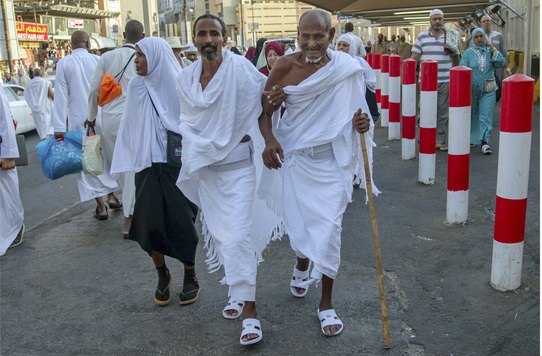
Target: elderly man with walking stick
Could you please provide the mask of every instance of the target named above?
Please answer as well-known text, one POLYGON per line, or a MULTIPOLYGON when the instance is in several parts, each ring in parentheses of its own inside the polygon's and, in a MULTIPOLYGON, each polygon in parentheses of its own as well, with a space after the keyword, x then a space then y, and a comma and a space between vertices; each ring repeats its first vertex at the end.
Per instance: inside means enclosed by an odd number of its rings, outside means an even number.
MULTIPOLYGON (((266 198, 277 206, 282 206, 284 220, 291 245, 297 256, 297 263, 294 267, 290 290, 294 297, 305 297, 311 283, 322 280, 322 293, 317 312, 323 334, 327 336, 335 336, 342 332, 343 324, 335 312, 332 297, 333 282, 337 276, 340 263, 341 229, 343 215, 352 196, 354 176, 364 186, 365 180, 360 181, 365 175, 359 133, 363 133, 368 142, 369 156, 371 161, 373 142, 371 136, 374 125, 368 114, 369 110, 363 94, 364 88, 363 70, 357 61, 346 53, 330 51, 328 47, 335 33, 329 14, 320 10, 311 10, 301 16, 298 29, 298 38, 301 51, 293 55, 282 57, 277 61, 268 78, 265 91, 282 87, 287 96, 286 102, 286 112, 275 129, 271 116, 278 106, 271 104, 264 93, 263 102, 264 110, 259 120, 260 129, 266 143, 263 158, 265 166, 270 169, 280 169, 282 178, 282 192, 266 198), (310 271, 311 261, 315 267, 310 271)), ((371 183, 372 189, 378 195, 378 190, 371 183)))

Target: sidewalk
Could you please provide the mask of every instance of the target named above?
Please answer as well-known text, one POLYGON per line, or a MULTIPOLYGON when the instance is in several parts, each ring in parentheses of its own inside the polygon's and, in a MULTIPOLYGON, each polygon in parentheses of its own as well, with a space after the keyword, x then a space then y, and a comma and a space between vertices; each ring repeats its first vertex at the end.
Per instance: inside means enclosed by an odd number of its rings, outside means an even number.
POLYGON ((383 350, 380 306, 370 219, 364 191, 357 190, 344 218, 342 264, 334 289, 334 306, 346 327, 339 337, 327 338, 322 335, 316 315, 320 290, 311 285, 308 295, 300 300, 290 295, 289 286, 294 258, 287 239, 271 243, 258 270, 257 306, 265 338, 255 346, 243 347, 238 344, 242 321, 222 319, 221 311, 227 301, 227 288, 219 284, 223 271, 208 275, 204 264, 205 254, 200 240, 196 267, 203 290, 198 301, 190 306, 178 306, 178 294, 182 287, 182 264, 169 258, 167 262, 173 276, 172 303, 166 307, 155 306, 152 300, 157 279, 151 260, 135 242, 124 240, 120 232, 123 218, 121 211, 111 212, 108 221, 92 219, 93 202, 83 203, 54 216, 26 233, 23 244, 9 251, 0 261, 1 272, 0 317, 2 355, 222 355, 248 354, 269 355, 346 354, 371 355, 538 355, 540 348, 540 220, 540 171, 539 106, 535 110, 521 289, 505 293, 495 291, 489 284, 491 269, 499 126, 497 114, 492 139, 493 156, 483 156, 477 147, 471 151, 469 221, 461 226, 445 225, 447 154, 437 152, 436 182, 432 187, 417 183, 418 161, 401 161, 401 141, 387 142, 387 129, 376 128, 375 179, 382 194, 375 199, 391 335, 392 349, 383 350))

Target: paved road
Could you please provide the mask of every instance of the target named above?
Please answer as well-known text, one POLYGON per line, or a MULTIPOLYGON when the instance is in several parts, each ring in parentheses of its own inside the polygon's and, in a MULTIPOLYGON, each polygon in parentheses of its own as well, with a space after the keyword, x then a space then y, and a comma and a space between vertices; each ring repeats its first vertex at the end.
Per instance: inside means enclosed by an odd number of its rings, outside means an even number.
MULTIPOLYGON (((123 214, 111 214, 109 221, 97 221, 91 217, 94 202, 78 204, 29 230, 22 245, 9 251, 1 260, 0 303, 1 355, 223 355, 246 354, 271 355, 339 354, 382 355, 538 355, 540 342, 540 175, 539 109, 537 105, 533 139, 521 288, 512 292, 496 292, 489 285, 491 267, 498 146, 498 119, 492 141, 494 155, 486 156, 472 150, 468 223, 460 226, 445 224, 447 154, 439 152, 437 156, 437 178, 433 187, 417 184, 418 161, 401 161, 400 142, 388 142, 386 129, 376 129, 375 177, 382 194, 375 200, 393 348, 384 352, 382 345, 381 322, 371 229, 363 191, 355 190, 354 201, 346 211, 343 227, 342 266, 335 284, 335 308, 345 324, 344 332, 336 338, 326 338, 321 334, 316 316, 319 289, 312 287, 306 298, 296 299, 290 295, 288 285, 294 258, 287 240, 274 242, 265 250, 265 259, 258 271, 258 310, 265 338, 253 347, 243 348, 238 344, 241 322, 222 319, 220 313, 227 300, 225 287, 219 285, 220 273, 205 273, 205 252, 200 243, 197 267, 203 290, 198 303, 183 307, 174 302, 166 307, 156 307, 152 301, 156 279, 150 260, 134 242, 123 240, 119 233, 123 214)), ((181 263, 167 260, 174 278, 173 293, 179 293, 182 286, 181 263)))

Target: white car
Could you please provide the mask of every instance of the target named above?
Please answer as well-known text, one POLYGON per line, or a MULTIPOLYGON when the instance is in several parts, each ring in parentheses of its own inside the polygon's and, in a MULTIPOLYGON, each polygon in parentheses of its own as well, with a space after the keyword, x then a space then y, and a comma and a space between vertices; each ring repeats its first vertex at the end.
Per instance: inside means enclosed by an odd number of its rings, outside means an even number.
POLYGON ((24 97, 24 87, 16 85, 2 85, 4 92, 8 98, 10 109, 12 114, 13 120, 17 121, 16 134, 19 134, 31 131, 35 129, 35 124, 32 116, 32 112, 24 97))

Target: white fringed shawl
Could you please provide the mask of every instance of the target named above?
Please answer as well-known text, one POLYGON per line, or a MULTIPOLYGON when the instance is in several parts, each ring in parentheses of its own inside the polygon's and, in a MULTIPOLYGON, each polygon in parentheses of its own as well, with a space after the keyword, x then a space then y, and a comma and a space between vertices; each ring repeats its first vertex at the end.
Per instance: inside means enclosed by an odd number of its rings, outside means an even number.
MULTIPOLYGON (((356 174, 356 181, 361 187, 366 188, 364 168, 359 134, 353 129, 352 122, 353 115, 359 108, 370 116, 370 112, 363 93, 365 86, 363 75, 363 70, 357 61, 345 53, 328 50, 327 54, 331 59, 325 66, 296 86, 287 86, 283 88, 287 95, 286 104, 286 115, 282 118, 279 126, 275 133, 277 139, 283 148, 285 156, 289 156, 295 151, 331 142, 338 165, 347 180, 351 182, 356 174)), ((372 150, 375 145, 373 141, 374 123, 370 119, 371 127, 365 134, 369 159, 369 166, 372 172, 372 150)), ((347 192, 351 197, 352 189, 352 184, 347 184, 347 192)), ((372 181, 373 194, 380 193, 372 181)))
MULTIPOLYGON (((261 156, 264 146, 257 124, 262 110, 261 99, 266 80, 265 76, 257 71, 251 62, 228 51, 223 51, 223 60, 217 72, 203 91, 199 80, 202 70, 202 62, 198 61, 182 71, 179 77, 179 91, 181 112, 179 130, 183 138, 183 146, 182 165, 177 185, 189 200, 200 205, 197 187, 200 170, 225 158, 239 143, 247 133, 253 138, 255 151, 254 156, 257 183, 263 169, 263 164, 261 156)), ((270 240, 282 236, 284 232, 282 221, 255 195, 253 205, 251 238, 257 255, 258 261, 262 261, 262 252, 270 240)), ((202 220, 202 230, 204 237, 209 269, 212 273, 221 267, 222 261, 205 221, 205 211, 200 216, 202 220)))

